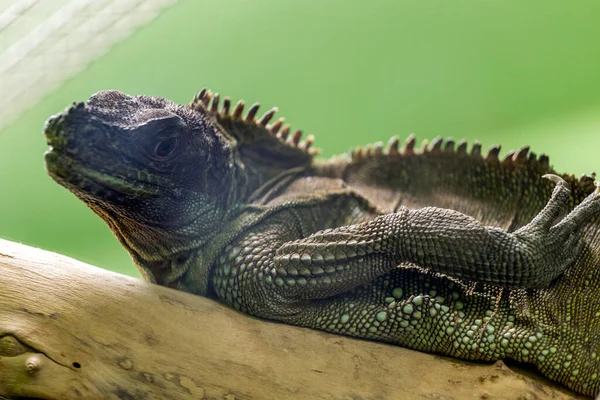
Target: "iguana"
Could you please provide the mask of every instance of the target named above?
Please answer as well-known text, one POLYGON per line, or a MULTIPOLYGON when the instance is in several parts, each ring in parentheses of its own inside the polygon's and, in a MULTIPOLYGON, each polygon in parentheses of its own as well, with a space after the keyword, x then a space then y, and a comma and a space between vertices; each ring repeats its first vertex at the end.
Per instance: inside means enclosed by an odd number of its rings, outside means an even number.
POLYGON ((594 395, 600 390, 600 197, 593 176, 556 175, 544 154, 538 157, 526 147, 498 159, 500 147, 494 147, 483 157, 480 145, 437 138, 417 151, 413 135, 400 150, 397 136, 384 147, 380 142, 328 160, 316 160, 312 135, 301 141, 302 131, 292 132, 281 118, 272 122, 276 108, 257 118, 258 104, 252 105, 244 116, 244 101, 232 106, 231 100, 203 89, 189 105, 179 105, 159 97, 127 95, 117 91, 103 91, 49 119, 44 130, 50 149, 44 154, 49 175, 76 195, 106 222, 148 281, 216 299, 240 311, 264 318, 471 360, 512 359, 535 365, 545 376, 583 394, 594 395))

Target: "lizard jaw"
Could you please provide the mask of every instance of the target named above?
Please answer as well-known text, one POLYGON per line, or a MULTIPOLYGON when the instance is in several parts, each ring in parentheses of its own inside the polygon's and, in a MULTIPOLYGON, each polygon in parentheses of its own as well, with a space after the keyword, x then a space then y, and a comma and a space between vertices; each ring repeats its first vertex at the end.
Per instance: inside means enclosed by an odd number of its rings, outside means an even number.
POLYGON ((158 194, 161 191, 159 187, 150 183, 126 177, 115 176, 108 171, 99 170, 95 168, 88 168, 82 163, 50 146, 48 150, 44 153, 45 162, 47 173, 58 183, 74 193, 83 197, 119 203, 126 200, 126 198, 139 197, 158 194))

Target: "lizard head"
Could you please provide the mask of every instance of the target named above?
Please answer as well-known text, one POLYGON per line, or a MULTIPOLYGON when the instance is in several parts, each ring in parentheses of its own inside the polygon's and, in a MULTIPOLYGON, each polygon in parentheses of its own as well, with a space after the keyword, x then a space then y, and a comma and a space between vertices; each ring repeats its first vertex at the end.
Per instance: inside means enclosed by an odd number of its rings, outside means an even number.
POLYGON ((103 219, 139 264, 169 260, 176 255, 199 247, 217 233, 226 215, 243 205, 252 192, 273 177, 295 167, 309 165, 311 159, 306 142, 300 143, 296 132, 286 144, 289 127, 281 127, 281 120, 272 126, 266 127, 274 112, 270 111, 259 120, 254 118, 258 107, 253 107, 242 118, 243 102, 238 103, 230 115, 229 100, 225 100, 223 109, 218 110, 218 96, 204 90, 188 105, 179 105, 159 97, 127 95, 117 91, 103 91, 93 95, 88 101, 74 104, 63 112, 48 119, 44 131, 49 147, 45 157, 47 171, 54 180, 71 191, 103 219))
POLYGON ((194 245, 195 241, 208 235, 231 203, 234 192, 237 167, 235 163, 233 144, 206 116, 187 107, 177 105, 161 98, 145 96, 129 96, 116 91, 103 91, 92 96, 87 102, 74 104, 66 111, 52 117, 47 121, 44 132, 50 147, 45 156, 47 171, 53 179, 71 191, 106 221, 118 238, 128 249, 145 259, 163 257, 194 245))

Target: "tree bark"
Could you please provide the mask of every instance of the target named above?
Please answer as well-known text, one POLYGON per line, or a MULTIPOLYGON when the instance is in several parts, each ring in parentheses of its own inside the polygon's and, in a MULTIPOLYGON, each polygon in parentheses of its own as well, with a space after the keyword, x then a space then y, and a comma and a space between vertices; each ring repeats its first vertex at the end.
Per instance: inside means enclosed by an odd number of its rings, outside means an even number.
POLYGON ((413 351, 395 346, 360 340, 259 320, 239 313, 211 300, 162 287, 87 265, 66 257, 0 239, 0 398, 25 397, 45 399, 416 399, 453 399, 479 398, 508 399, 573 398, 569 392, 530 374, 513 371, 500 362, 493 365, 472 363, 413 351))

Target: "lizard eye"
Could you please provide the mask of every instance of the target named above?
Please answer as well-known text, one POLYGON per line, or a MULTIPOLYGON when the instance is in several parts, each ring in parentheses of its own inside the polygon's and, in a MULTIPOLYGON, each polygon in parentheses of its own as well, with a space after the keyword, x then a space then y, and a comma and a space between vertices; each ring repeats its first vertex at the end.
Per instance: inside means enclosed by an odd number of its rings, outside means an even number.
POLYGON ((177 137, 171 137, 161 141, 155 146, 154 151, 154 155, 158 158, 163 159, 171 155, 174 151, 178 142, 177 137))

